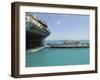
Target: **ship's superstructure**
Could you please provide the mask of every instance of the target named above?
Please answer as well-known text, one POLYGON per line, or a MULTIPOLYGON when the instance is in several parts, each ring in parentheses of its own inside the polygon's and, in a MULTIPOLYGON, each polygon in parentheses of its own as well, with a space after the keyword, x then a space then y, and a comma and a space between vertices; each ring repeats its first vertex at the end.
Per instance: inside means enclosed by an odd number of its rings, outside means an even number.
POLYGON ((30 13, 26 13, 25 18, 26 32, 26 49, 28 49, 40 47, 44 45, 44 41, 46 37, 50 34, 50 32, 45 21, 42 20, 30 13))

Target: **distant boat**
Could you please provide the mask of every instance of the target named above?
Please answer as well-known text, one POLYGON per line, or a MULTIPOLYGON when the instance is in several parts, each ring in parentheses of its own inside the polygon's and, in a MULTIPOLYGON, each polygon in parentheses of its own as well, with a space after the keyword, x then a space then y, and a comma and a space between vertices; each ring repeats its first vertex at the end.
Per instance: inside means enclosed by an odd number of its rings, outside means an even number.
POLYGON ((73 41, 65 40, 64 39, 63 44, 49 44, 49 47, 54 48, 89 48, 89 43, 84 43, 86 42, 82 43, 79 41, 71 40, 73 41))

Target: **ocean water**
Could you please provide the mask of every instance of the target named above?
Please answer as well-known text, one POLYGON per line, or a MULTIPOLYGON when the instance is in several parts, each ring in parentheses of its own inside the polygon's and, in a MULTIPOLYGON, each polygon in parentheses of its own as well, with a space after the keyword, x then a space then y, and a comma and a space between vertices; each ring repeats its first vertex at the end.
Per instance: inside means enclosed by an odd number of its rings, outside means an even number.
POLYGON ((31 52, 26 54, 26 67, 35 67, 50 66, 57 66, 72 65, 81 65, 88 64, 90 63, 89 59, 90 61, 89 54, 90 56, 89 52, 89 48, 45 48, 43 49, 42 49, 36 52, 31 52))

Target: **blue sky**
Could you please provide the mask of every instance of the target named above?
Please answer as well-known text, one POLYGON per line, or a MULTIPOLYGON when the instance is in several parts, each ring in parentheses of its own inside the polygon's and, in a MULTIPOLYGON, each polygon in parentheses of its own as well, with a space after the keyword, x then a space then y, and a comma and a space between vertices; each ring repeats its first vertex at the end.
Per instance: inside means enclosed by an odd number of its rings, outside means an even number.
POLYGON ((45 21, 46 22, 51 33, 46 39, 47 40, 66 40, 64 39, 69 40, 89 40, 89 15, 82 15, 68 14, 60 14, 46 13, 33 13, 33 15, 35 15, 40 18, 40 19, 45 21))

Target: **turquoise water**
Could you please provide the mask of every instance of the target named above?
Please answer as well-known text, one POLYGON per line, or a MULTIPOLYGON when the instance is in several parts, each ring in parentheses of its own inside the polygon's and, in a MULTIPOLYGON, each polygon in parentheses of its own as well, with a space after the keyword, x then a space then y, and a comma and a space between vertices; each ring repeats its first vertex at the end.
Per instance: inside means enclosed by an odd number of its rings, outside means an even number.
POLYGON ((48 66, 56 66, 71 65, 78 65, 82 64, 80 65, 85 64, 89 64, 90 60, 89 62, 89 48, 43 48, 45 49, 41 49, 40 51, 28 53, 26 55, 26 67, 33 67, 48 66))

